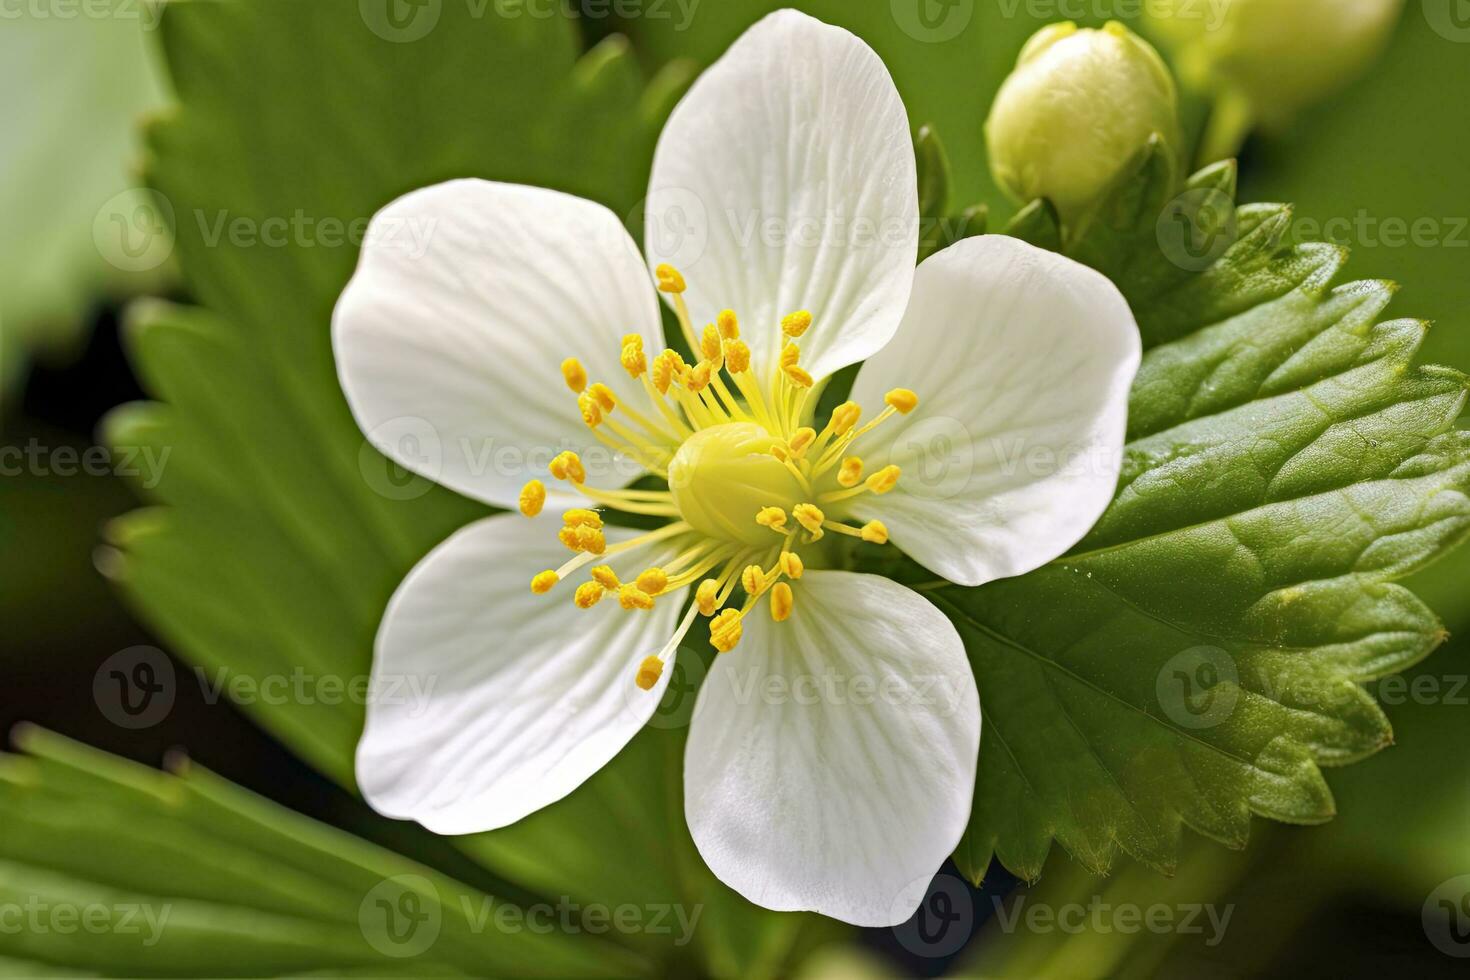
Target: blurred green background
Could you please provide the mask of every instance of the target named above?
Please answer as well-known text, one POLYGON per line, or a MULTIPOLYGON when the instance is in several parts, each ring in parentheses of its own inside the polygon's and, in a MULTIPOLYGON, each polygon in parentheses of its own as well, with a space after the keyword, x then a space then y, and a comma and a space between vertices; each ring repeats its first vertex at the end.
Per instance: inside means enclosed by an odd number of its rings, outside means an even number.
MULTIPOLYGON (((261 78, 238 82, 266 128, 295 85, 320 86, 361 113, 393 112, 394 88, 483 86, 474 99, 519 101, 529 92, 570 85, 586 150, 548 179, 632 203, 644 178, 655 120, 690 77, 763 13, 789 4, 750 0, 581 6, 570 18, 543 4, 566 35, 552 66, 528 57, 465 79, 407 74, 425 62, 365 29, 355 10, 341 17, 361 35, 345 38, 321 18, 239 0, 270 15, 238 20, 243 29, 188 36, 135 5, 111 6, 109 16, 60 18, 54 5, 0 22, 8 117, 0 141, 6 221, 0 270, 0 445, 42 454, 0 477, 2 729, 25 720, 153 766, 173 747, 238 784, 498 895, 544 890, 545 870, 504 858, 487 861, 376 816, 302 758, 289 731, 183 684, 169 714, 136 730, 114 724, 93 695, 99 668, 120 650, 175 641, 152 633, 105 579, 104 525, 139 505, 133 481, 81 463, 110 410, 144 396, 121 326, 130 297, 153 295, 191 303, 249 287, 179 273, 180 255, 121 255, 99 245, 97 225, 135 212, 117 196, 139 193, 144 119, 173 117, 162 52, 197 47, 171 69, 204 92, 202 73, 258 69, 261 78), (329 69, 299 76, 316 56, 329 69)), ((1435 946, 1423 916, 1437 887, 1470 869, 1470 639, 1469 554, 1463 549, 1410 582, 1445 620, 1453 639, 1398 688, 1383 692, 1399 744, 1330 778, 1341 815, 1325 828, 1285 828, 1258 821, 1250 848, 1237 854, 1194 840, 1176 878, 1163 879, 1122 859, 1109 879, 1092 879, 1056 852, 1041 883, 1027 889, 996 868, 979 891, 949 877, 951 922, 929 936, 910 928, 855 932, 817 923, 731 932, 729 953, 666 961, 671 972, 744 971, 819 975, 1132 976, 1377 976, 1388 970, 1463 976, 1464 964, 1435 946), (1030 929, 1007 918, 1018 906, 1087 907, 1099 903, 1230 909, 1222 938, 1180 930, 1030 929)), ((1242 201, 1286 201, 1353 251, 1350 276, 1394 279, 1404 286, 1391 313, 1435 320, 1425 358, 1470 370, 1470 31, 1447 37, 1431 0, 1409 0, 1385 56, 1365 76, 1282 132, 1254 135, 1241 152, 1242 201), (1428 218, 1436 228, 1434 243, 1398 241, 1392 229, 1428 218)), ((1016 209, 995 187, 985 163, 982 119, 1024 40, 1042 24, 1076 15, 1094 26, 1137 5, 957 0, 938 33, 906 30, 905 0, 810 0, 795 5, 861 35, 889 64, 914 124, 936 125, 953 165, 955 200, 986 204, 1002 219, 1016 209)), ((274 171, 330 182, 332 173, 312 175, 315 140, 348 140, 347 134, 282 132, 273 146, 239 141, 202 98, 189 122, 159 137, 177 156, 173 187, 206 180, 209 161, 242 169, 237 188, 274 171)), ((110 973, 191 972, 147 957, 127 963, 81 949, 87 937, 16 953, 0 933, 0 971, 86 968, 110 973)), ((80 847, 117 844, 83 816, 97 797, 62 794, 55 820, 80 847)), ((545 146, 508 165, 533 180, 560 138, 524 124, 545 146)), ((489 118, 467 117, 467 153, 516 115, 508 108, 489 118)), ((475 32, 543 30, 543 24, 472 17, 475 32)), ((454 152, 426 146, 423 170, 453 169, 454 152)), ((1207 107, 1198 93, 1186 99, 1185 119, 1197 128, 1207 107)), ((4 867, 17 890, 19 857, 7 850, 4 867)), ((367 169, 393 170, 359 146, 367 169)), ((184 869, 176 886, 186 889, 204 871, 184 869)), ((322 257, 328 276, 352 256, 322 257)), ((217 203, 246 212, 253 204, 223 196, 217 203)), ((124 784, 139 777, 96 763, 124 784)), ((181 228, 179 250, 187 266, 191 246, 181 228)), ((461 42, 441 29, 446 50, 461 42)))

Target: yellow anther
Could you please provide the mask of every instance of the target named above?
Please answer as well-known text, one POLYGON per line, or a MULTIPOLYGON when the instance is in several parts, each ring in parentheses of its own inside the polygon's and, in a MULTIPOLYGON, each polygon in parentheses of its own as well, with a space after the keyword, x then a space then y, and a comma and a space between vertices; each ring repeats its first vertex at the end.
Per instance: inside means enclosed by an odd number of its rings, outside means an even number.
POLYGON ((587 392, 597 403, 604 412, 612 412, 617 404, 616 396, 607 385, 600 383, 592 383, 587 392))
POLYGON ((603 528, 602 518, 596 511, 585 509, 571 509, 563 512, 563 520, 565 524, 574 528, 584 526, 595 528, 603 528))
POLYGON ((682 380, 683 384, 689 391, 697 393, 708 387, 712 375, 713 367, 709 361, 701 361, 697 365, 685 369, 682 380))
POLYGON ((780 355, 779 362, 779 366, 784 370, 798 365, 800 356, 800 350, 799 346, 793 343, 788 343, 783 346, 780 355))
POLYGON ((564 360, 561 364, 561 372, 568 387, 575 393, 581 393, 587 386, 587 373, 576 357, 571 357, 564 360))
POLYGON ((725 341, 723 354, 726 368, 731 374, 739 374, 749 368, 751 353, 745 342, 738 339, 725 341))
POLYGON ((641 338, 638 346, 629 345, 625 344, 620 353, 620 363, 632 378, 640 377, 647 369, 647 358, 642 348, 641 338))
POLYGON ((695 601, 700 613, 705 616, 712 616, 715 612, 718 595, 719 583, 714 579, 706 579, 701 582, 696 591, 695 601))
POLYGON ((829 425, 834 435, 842 436, 853 428, 861 417, 861 408, 856 402, 848 401, 838 406, 831 414, 829 425))
POLYGON ((811 388, 814 384, 814 379, 807 371, 798 366, 792 366, 783 369, 785 375, 790 382, 797 387, 802 388, 811 388))
POLYGON ((599 602, 603 597, 606 591, 602 585, 596 582, 584 582, 575 590, 574 601, 579 608, 586 609, 590 608, 599 602))
POLYGON ((791 458, 800 460, 807 450, 815 440, 817 433, 812 427, 802 427, 795 432, 788 442, 791 458))
POLYGON ((562 480, 569 480, 576 484, 582 484, 586 478, 585 470, 578 455, 571 451, 564 451, 553 458, 549 464, 548 468, 553 477, 562 480))
POLYGON ((683 293, 687 289, 685 280, 681 273, 671 265, 661 263, 655 270, 659 290, 666 293, 677 294, 683 293))
POLYGON ((888 465, 868 477, 865 483, 866 487, 875 494, 885 494, 895 487, 901 475, 901 468, 895 465, 888 465))
POLYGON ((603 554, 606 549, 605 537, 601 530, 586 526, 574 528, 578 550, 584 552, 599 555, 603 554))
POLYGON ((741 579, 742 586, 748 595, 753 596, 757 595, 763 591, 766 585, 765 574, 761 566, 753 564, 745 567, 742 572, 741 579))
POLYGON ((822 525, 825 520, 825 516, 819 508, 810 503, 802 503, 793 508, 792 514, 801 525, 809 532, 819 538, 822 534, 822 525))
POLYGON ((578 396, 578 406, 583 421, 590 428, 596 428, 603 421, 603 410, 598 401, 589 392, 584 392, 578 396))
POLYGON ((889 537, 887 528, 881 521, 873 520, 864 525, 861 529, 861 538, 866 542, 882 545, 887 543, 889 537))
POLYGON ((804 563, 797 553, 787 551, 781 553, 778 563, 781 572, 791 579, 800 579, 804 572, 804 563))
POLYGON ((787 522, 787 514, 781 507, 763 507, 756 515, 756 521, 758 525, 776 530, 783 530, 787 522))
POLYGON ((717 323, 721 336, 727 340, 735 340, 739 338, 740 334, 737 316, 733 310, 725 309, 717 316, 717 323))
POLYGON ((643 347, 643 339, 641 335, 637 333, 627 333, 622 336, 621 341, 621 346, 625 348, 632 346, 640 351, 643 347))
POLYGON ((574 552, 581 552, 581 547, 577 535, 578 528, 567 526, 563 526, 558 533, 558 539, 570 550, 574 552))
POLYGON ((907 389, 897 388, 888 392, 885 396, 885 403, 902 414, 907 414, 917 407, 919 400, 916 393, 907 389))
POLYGON ((784 444, 777 443, 772 445, 768 453, 779 461, 785 462, 790 457, 784 444))
POLYGON ((683 362, 679 354, 671 349, 666 349, 654 358, 651 376, 652 382, 660 394, 666 394, 672 382, 681 376, 683 371, 683 362))
POLYGON ((559 575, 553 570, 546 570, 535 575, 531 582, 531 591, 535 594, 544 594, 550 591, 560 580, 559 575))
POLYGON ((636 585, 638 589, 651 596, 655 596, 663 592, 668 586, 668 576, 662 569, 654 567, 646 570, 639 575, 636 580, 636 585))
POLYGON ((794 603, 793 591, 788 583, 780 582, 775 585, 772 591, 770 599, 770 610, 772 618, 775 622, 784 622, 790 617, 794 603))
POLYGON ((634 585, 622 585, 618 591, 618 596, 621 607, 626 610, 639 609, 653 609, 655 599, 646 592, 634 585))
POLYGON ((863 472, 863 461, 857 457, 848 457, 842 460, 838 475, 838 483, 845 488, 853 488, 861 481, 863 472))
POLYGON ((700 346, 701 352, 705 360, 714 363, 718 363, 722 360, 723 354, 722 340, 715 325, 707 324, 703 331, 700 346))
POLYGON ((617 591, 621 586, 619 579, 611 567, 606 565, 600 565, 591 569, 590 574, 594 581, 608 591, 617 591))
POLYGON ((812 316, 810 312, 804 310, 791 313, 784 317, 781 322, 781 327, 784 334, 794 338, 802 336, 812 324, 812 316))
POLYGON ((720 652, 729 652, 739 643, 743 630, 740 613, 736 610, 726 608, 710 621, 710 635, 712 645, 720 652))
POLYGON ((648 656, 641 663, 636 675, 635 682, 639 688, 645 691, 651 690, 656 684, 661 676, 663 669, 663 661, 656 656, 648 656))
POLYGON ((533 479, 525 484, 519 494, 518 503, 520 512, 527 517, 535 517, 542 511, 546 498, 546 488, 540 480, 533 479))

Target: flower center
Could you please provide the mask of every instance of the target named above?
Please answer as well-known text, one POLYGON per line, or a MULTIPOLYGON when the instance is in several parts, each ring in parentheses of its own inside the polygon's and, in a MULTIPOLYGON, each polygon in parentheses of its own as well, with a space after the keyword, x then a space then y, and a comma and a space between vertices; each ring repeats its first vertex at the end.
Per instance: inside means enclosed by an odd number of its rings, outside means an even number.
POLYGON ((769 547, 773 543, 770 529, 756 522, 755 517, 767 506, 789 511, 807 498, 795 474, 770 453, 780 440, 757 423, 746 421, 719 424, 694 433, 683 442, 668 466, 668 481, 673 500, 682 517, 694 530, 712 538, 749 545, 769 547))
MULTIPOLYGON (((883 411, 860 427, 861 407, 850 401, 836 407, 822 430, 813 429, 810 396, 817 383, 800 365, 799 339, 812 324, 811 314, 799 310, 773 325, 779 358, 767 377, 757 377, 734 311, 727 310, 696 336, 683 295, 684 278, 669 266, 658 267, 658 289, 670 295, 686 342, 699 359, 693 366, 671 348, 649 360, 637 333, 622 338, 619 360, 629 377, 641 383, 648 403, 640 408, 619 400, 605 383, 592 383, 576 357, 561 363, 562 378, 575 397, 583 421, 599 441, 668 482, 668 490, 607 490, 586 485, 586 473, 576 452, 563 452, 550 463, 551 476, 569 482, 596 504, 631 514, 670 518, 671 524, 609 546, 599 510, 580 508, 565 511, 558 538, 576 555, 559 568, 536 573, 530 584, 534 594, 548 593, 569 573, 655 541, 668 547, 669 559, 624 581, 610 564, 597 564, 574 593, 575 605, 586 610, 613 594, 623 610, 648 610, 662 597, 696 585, 694 600, 664 649, 644 659, 635 678, 639 688, 652 689, 697 615, 709 616, 711 643, 722 653, 733 649, 742 637, 742 619, 766 595, 773 620, 781 623, 791 616, 796 598, 792 586, 805 572, 799 549, 834 531, 880 545, 888 542, 888 529, 876 519, 858 527, 840 520, 852 499, 864 493, 886 494, 898 483, 899 467, 885 466, 865 477, 862 460, 848 452, 859 439, 897 412, 907 414, 917 406, 918 396, 903 388, 888 392, 883 411), (738 609, 729 604, 738 587, 745 595, 738 609)), ((528 517, 537 517, 547 497, 544 485, 533 479, 522 490, 519 509, 528 517)))

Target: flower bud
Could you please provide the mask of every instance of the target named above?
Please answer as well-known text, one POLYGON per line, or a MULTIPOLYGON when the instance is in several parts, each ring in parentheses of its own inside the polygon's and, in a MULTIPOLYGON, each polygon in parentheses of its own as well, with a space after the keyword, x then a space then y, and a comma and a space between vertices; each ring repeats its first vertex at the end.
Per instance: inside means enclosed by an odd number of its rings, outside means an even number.
POLYGON ((1080 30, 1072 23, 1055 24, 1037 33, 1022 50, 1017 66, 998 93, 985 128, 992 170, 1002 188, 1023 202, 1048 197, 1068 224, 1077 223, 1156 133, 1172 148, 1178 148, 1178 97, 1172 77, 1156 50, 1121 24, 1114 21, 1101 30, 1080 30))
POLYGON ((1249 119, 1278 128, 1301 109, 1322 100, 1360 74, 1383 49, 1402 8, 1403 0, 1220 0, 1206 5, 1193 0, 1153 0, 1148 7, 1150 24, 1173 51, 1182 78, 1188 85, 1242 101, 1249 119))

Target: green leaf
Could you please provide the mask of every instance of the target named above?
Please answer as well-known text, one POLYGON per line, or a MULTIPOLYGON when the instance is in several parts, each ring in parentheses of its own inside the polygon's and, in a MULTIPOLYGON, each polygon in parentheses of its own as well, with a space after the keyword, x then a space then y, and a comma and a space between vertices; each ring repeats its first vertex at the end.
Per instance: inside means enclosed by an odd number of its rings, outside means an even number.
MULTIPOLYGON (((956 859, 978 881, 993 856, 1022 877, 1038 875, 1054 838, 1090 870, 1105 870, 1119 848, 1159 871, 1173 868, 1182 825, 1233 847, 1245 846, 1252 813, 1298 824, 1332 818, 1335 805, 1320 768, 1359 760, 1393 741, 1388 720, 1363 685, 1428 656, 1445 636, 1434 614, 1395 580, 1433 560, 1470 533, 1470 434, 1450 430, 1466 399, 1466 377, 1452 370, 1412 364, 1427 327, 1417 320, 1379 321, 1395 290, 1384 281, 1333 285, 1346 254, 1333 246, 1287 244, 1290 209, 1269 205, 1233 207, 1234 166, 1207 169, 1177 193, 1155 146, 1068 252, 1109 274, 1131 302, 1148 350, 1133 391, 1124 468, 1115 501, 1073 552, 1031 574, 971 590, 934 582, 919 586, 957 623, 978 676, 985 719, 974 813, 956 859)), ((1056 244, 1051 209, 1039 204, 1025 210, 1013 228, 1030 239, 1056 244)))
POLYGON ((0 755, 0 882, 0 899, 25 915, 21 928, 0 931, 0 973, 139 976, 270 975, 314 971, 371 976, 506 975, 569 976, 643 975, 648 965, 618 945, 589 933, 494 927, 496 922, 525 922, 526 909, 283 808, 178 758, 172 776, 119 759, 38 729, 24 727, 15 737, 28 756, 0 755), (389 909, 413 915, 392 920, 389 909))
MULTIPOLYGON (((100 563, 144 619, 210 679, 308 676, 352 683, 369 675, 374 633, 391 592, 421 555, 487 509, 397 469, 367 445, 351 417, 337 382, 329 337, 330 311, 355 265, 357 248, 342 234, 406 191, 452 177, 474 176, 547 185, 598 200, 631 218, 644 191, 656 133, 690 75, 688 65, 670 64, 646 87, 625 43, 615 37, 579 56, 574 23, 562 16, 477 16, 475 5, 443 4, 431 29, 414 39, 364 20, 357 4, 254 2, 171 5, 160 30, 180 105, 150 130, 149 180, 179 215, 177 255, 198 309, 149 302, 133 310, 128 350, 156 403, 129 406, 110 417, 107 436, 114 445, 172 449, 151 506, 112 524, 100 563)), ((518 826, 454 843, 524 888, 612 905, 679 902, 708 910, 690 946, 680 946, 677 930, 615 936, 668 969, 775 972, 806 918, 756 910, 716 882, 691 854, 678 782, 681 732, 650 732, 568 799, 518 826)), ((349 787, 363 706, 309 698, 309 703, 248 703, 243 710, 332 778, 349 787)))

